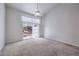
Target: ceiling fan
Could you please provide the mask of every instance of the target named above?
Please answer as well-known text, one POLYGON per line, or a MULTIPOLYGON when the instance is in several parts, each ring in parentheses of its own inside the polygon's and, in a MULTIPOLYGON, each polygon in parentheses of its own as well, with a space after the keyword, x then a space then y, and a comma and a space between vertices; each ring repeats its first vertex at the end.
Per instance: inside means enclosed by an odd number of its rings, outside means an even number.
POLYGON ((41 14, 39 10, 39 6, 37 1, 35 13, 34 15, 37 17, 41 16, 41 14))

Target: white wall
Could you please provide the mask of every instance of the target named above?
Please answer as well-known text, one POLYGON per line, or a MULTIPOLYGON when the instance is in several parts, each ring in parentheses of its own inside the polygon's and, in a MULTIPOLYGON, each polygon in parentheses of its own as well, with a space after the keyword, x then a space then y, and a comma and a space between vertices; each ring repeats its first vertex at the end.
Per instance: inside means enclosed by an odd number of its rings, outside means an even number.
POLYGON ((5 43, 5 5, 0 3, 0 51, 2 49, 5 43))
POLYGON ((6 18, 7 18, 6 28, 7 28, 6 32, 6 36, 7 40, 6 38, 6 43, 15 42, 21 40, 22 40, 22 29, 21 16, 19 12, 18 11, 11 8, 8 8, 7 6, 6 13, 7 11, 6 15, 7 14, 6 18))
POLYGON ((44 36, 45 38, 54 39, 58 41, 59 41, 71 44, 77 46, 79 46, 79 4, 58 4, 58 6, 57 6, 53 9, 46 15, 44 19, 45 21, 45 25, 44 36))
POLYGON ((40 37, 44 37, 44 31, 45 23, 44 25, 45 21, 44 16, 42 16, 41 19, 40 24, 41 22, 40 27, 40 37))

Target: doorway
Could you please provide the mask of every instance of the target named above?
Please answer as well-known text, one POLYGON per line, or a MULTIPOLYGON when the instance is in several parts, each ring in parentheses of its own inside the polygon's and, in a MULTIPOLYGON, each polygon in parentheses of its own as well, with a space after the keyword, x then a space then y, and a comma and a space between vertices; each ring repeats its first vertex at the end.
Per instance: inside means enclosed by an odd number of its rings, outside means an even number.
POLYGON ((40 35, 39 31, 40 25, 40 20, 39 19, 35 19, 23 16, 22 15, 22 19, 23 31, 23 39, 32 38, 38 38, 40 35))

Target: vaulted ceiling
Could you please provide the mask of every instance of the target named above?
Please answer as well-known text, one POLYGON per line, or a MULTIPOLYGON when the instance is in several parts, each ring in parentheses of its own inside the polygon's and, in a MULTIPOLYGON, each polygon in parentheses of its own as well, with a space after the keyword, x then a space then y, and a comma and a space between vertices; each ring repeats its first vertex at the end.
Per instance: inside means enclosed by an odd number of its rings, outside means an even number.
MULTIPOLYGON (((7 6, 10 7, 18 9, 22 11, 27 12, 31 14, 34 14, 35 10, 37 6, 37 4, 35 3, 7 3, 7 6)), ((38 6, 40 11, 42 15, 44 15, 52 9, 50 8, 52 8, 57 4, 55 3, 39 3, 38 6)))

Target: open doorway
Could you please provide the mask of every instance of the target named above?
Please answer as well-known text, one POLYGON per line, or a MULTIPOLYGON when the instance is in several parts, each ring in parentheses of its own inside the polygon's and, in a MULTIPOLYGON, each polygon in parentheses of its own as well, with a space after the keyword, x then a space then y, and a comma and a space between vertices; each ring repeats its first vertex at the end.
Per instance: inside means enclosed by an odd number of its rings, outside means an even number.
POLYGON ((26 23, 24 27, 23 25, 23 37, 26 38, 32 37, 32 26, 33 25, 26 23))
POLYGON ((23 16, 22 15, 22 19, 23 31, 23 39, 32 38, 37 38, 41 35, 39 35, 40 33, 39 32, 40 24, 40 20, 39 19, 35 19, 23 16))

